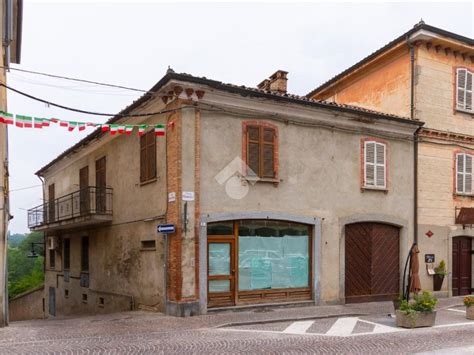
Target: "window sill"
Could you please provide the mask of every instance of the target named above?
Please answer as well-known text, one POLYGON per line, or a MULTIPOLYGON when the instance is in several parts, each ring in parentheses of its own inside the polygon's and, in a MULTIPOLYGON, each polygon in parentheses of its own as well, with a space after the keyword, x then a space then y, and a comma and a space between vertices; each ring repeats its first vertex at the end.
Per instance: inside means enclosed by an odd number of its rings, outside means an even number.
POLYGON ((147 251, 156 251, 156 248, 140 248, 140 251, 144 252, 147 251))
POLYGON ((370 186, 365 186, 361 187, 361 189, 362 192, 369 191, 375 191, 379 192, 388 193, 388 189, 387 188, 383 188, 370 186))
POLYGON ((466 110, 467 109, 456 108, 456 111, 459 112, 468 114, 473 115, 474 115, 474 111, 466 110))
POLYGON ((454 195, 455 199, 456 197, 463 198, 468 198, 472 199, 474 198, 474 194, 470 193, 472 194, 464 193, 455 193, 454 195))
POLYGON ((143 186, 156 182, 158 178, 156 177, 154 178, 146 181, 140 182, 140 184, 138 185, 143 186))
POLYGON ((276 184, 280 183, 281 180, 278 178, 262 178, 255 176, 243 176, 242 179, 252 183, 271 183, 276 184))

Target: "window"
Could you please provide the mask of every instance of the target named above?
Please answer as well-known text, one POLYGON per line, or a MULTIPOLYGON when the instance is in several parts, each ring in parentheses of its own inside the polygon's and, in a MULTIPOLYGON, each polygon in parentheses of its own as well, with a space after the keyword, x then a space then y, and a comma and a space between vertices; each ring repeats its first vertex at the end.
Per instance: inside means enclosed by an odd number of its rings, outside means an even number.
POLYGON ((382 189, 386 189, 386 144, 373 141, 364 141, 364 187, 371 188, 382 189))
POLYGON ((146 182, 155 179, 157 174, 156 159, 156 137, 154 131, 151 131, 147 133, 140 137, 140 182, 146 182))
POLYGON ((248 167, 246 172, 247 176, 252 177, 252 176, 264 179, 266 178, 273 179, 277 177, 277 139, 276 128, 271 127, 267 124, 253 124, 251 125, 247 125, 245 130, 246 140, 246 152, 244 158, 248 167))
POLYGON ((70 239, 68 238, 66 239, 64 239, 63 248, 63 267, 65 270, 69 270, 70 268, 70 239))
POLYGON ((89 238, 87 237, 82 237, 81 244, 81 271, 85 272, 89 271, 89 238))
POLYGON ((142 241, 141 242, 141 249, 144 250, 156 250, 156 244, 155 240, 144 240, 142 241))
POLYGON ((54 269, 55 267, 55 251, 54 249, 50 249, 49 252, 49 265, 51 269, 54 269))
POLYGON ((472 99, 472 77, 473 73, 465 68, 458 68, 456 74, 456 89, 457 87, 456 96, 456 108, 459 110, 464 110, 468 111, 473 112, 472 99))
POLYGON ((473 170, 473 156, 468 154, 462 153, 458 153, 460 154, 456 154, 456 193, 461 194, 472 194, 473 192, 472 180, 473 170))

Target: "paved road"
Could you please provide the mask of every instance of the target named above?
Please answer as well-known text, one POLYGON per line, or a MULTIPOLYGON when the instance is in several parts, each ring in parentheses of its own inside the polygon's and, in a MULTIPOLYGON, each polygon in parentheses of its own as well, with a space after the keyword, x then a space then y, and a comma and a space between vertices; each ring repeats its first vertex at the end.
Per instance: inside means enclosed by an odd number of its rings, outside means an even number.
POLYGON ((0 329, 0 354, 33 353, 190 353, 218 354, 229 353, 393 353, 459 353, 474 354, 474 321, 467 321, 459 300, 444 305, 438 312, 436 327, 413 330, 402 330, 394 326, 394 319, 388 315, 389 304, 366 305, 359 308, 335 306, 323 308, 316 307, 276 310, 267 313, 255 312, 245 312, 210 315, 183 319, 143 312, 133 312, 71 319, 16 322, 7 328, 0 329), (365 308, 374 312, 362 312, 365 308), (337 312, 341 316, 331 316, 337 312))

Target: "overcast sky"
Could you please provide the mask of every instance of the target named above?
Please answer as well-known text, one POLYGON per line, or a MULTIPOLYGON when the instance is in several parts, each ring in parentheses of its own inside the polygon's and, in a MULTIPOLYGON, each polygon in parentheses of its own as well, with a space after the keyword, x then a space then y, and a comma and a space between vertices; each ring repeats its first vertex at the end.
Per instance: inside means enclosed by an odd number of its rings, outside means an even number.
MULTIPOLYGON (((23 28, 22 62, 14 67, 94 80, 139 88, 148 89, 164 75, 169 64, 176 71, 242 85, 254 86, 278 69, 289 71, 289 92, 304 95, 325 81, 413 27, 422 18, 427 23, 469 37, 473 37, 473 6, 470 2, 428 3, 293 3, 207 3, 99 2, 46 2, 25 0, 23 28)), ((19 191, 14 190, 41 184, 33 173, 82 137, 84 133, 69 133, 65 129, 55 128, 39 130, 11 128, 9 132, 11 207, 14 218, 9 226, 12 233, 28 232, 26 210, 42 203, 41 186, 19 191)), ((50 101, 86 110, 115 113, 138 97, 137 93, 53 79, 12 71, 8 77, 8 85, 50 101)), ((104 122, 106 118, 77 114, 41 104, 13 93, 8 93, 9 111, 32 116, 55 117, 80 121, 104 122)))

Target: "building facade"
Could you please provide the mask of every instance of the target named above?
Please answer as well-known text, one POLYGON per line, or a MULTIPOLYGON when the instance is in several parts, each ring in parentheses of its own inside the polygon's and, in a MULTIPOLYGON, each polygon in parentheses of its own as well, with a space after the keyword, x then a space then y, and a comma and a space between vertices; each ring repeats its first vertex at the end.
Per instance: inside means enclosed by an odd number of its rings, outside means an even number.
POLYGON ((46 232, 47 245, 45 289, 46 313, 50 315, 89 312, 108 312, 131 309, 153 309, 180 316, 202 314, 213 308, 288 302, 305 302, 321 304, 395 299, 401 291, 404 260, 413 241, 414 133, 423 124, 419 121, 345 105, 330 104, 286 93, 287 72, 279 71, 255 88, 248 88, 170 71, 151 89, 152 95, 145 95, 112 119, 110 124, 166 125, 166 137, 156 137, 152 129, 142 136, 111 134, 97 130, 37 172, 44 181, 45 204, 29 210, 29 224, 32 229, 46 232), (158 224, 173 224, 176 232, 167 234, 157 233, 158 224))
MULTIPOLYGON (((308 97, 343 104, 349 104, 399 115, 411 117, 425 122, 425 126, 419 131, 417 162, 418 243, 422 254, 435 254, 435 266, 444 259, 448 266, 448 277, 442 287, 442 294, 461 295, 472 293, 474 285, 473 267, 474 209, 472 177, 474 149, 474 113, 472 103, 472 77, 474 70, 474 40, 427 25, 421 22, 411 30, 311 92, 308 97)), ((422 289, 433 290, 433 276, 422 271, 422 289)))
MULTIPOLYGON (((7 238, 8 222, 10 218, 8 198, 8 135, 7 126, 0 122, 0 327, 4 326, 8 324, 8 292, 6 259, 7 251, 7 238)), ((11 63, 20 63, 21 46, 22 10, 23 4, 22 0, 2 0, 0 7, 0 30, 2 41, 2 55, 0 61, 0 81, 6 84, 7 76, 7 69, 11 63)), ((7 111, 7 96, 5 86, 0 87, 0 111, 7 111)))

